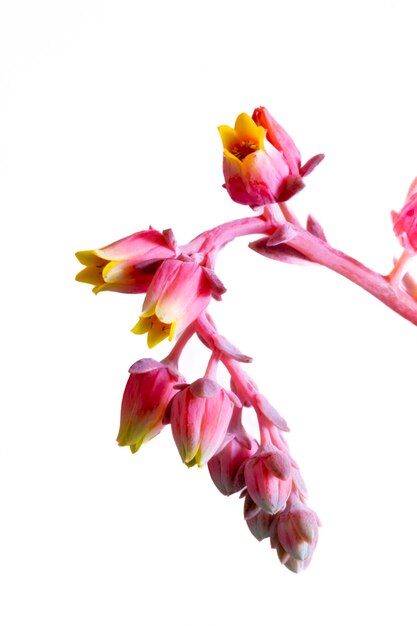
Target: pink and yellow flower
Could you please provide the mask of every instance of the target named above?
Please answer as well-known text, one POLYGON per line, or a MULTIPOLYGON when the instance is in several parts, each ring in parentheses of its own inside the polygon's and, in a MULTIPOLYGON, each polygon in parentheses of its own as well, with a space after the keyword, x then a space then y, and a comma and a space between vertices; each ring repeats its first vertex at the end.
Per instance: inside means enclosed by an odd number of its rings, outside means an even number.
POLYGON ((285 181, 289 174, 289 168, 281 154, 266 138, 266 129, 257 125, 245 112, 237 117, 234 128, 224 125, 220 126, 219 130, 224 147, 223 170, 225 178, 225 186, 232 199, 239 203, 256 207, 276 201, 285 181))
POLYGON ((208 378, 200 378, 184 388, 173 398, 170 409, 170 420, 174 439, 183 462, 190 466, 197 464, 200 467, 207 463, 219 449, 225 438, 235 404, 239 402, 232 392, 228 392, 213 380, 208 378))
POLYGON ((77 281, 94 285, 93 292, 98 293, 105 290, 126 293, 145 293, 151 282, 153 275, 161 261, 175 255, 175 247, 170 231, 160 232, 152 228, 133 234, 100 249, 80 251, 76 253, 76 258, 86 267, 75 276, 77 281))
POLYGON ((263 106, 255 109, 252 119, 246 112, 237 117, 234 128, 224 125, 220 126, 219 130, 224 147, 223 170, 225 178, 225 186, 233 201, 256 208, 263 205, 287 200, 305 186, 302 177, 308 174, 322 160, 323 155, 314 156, 301 168, 300 153, 289 135, 274 119, 263 106))
POLYGON ((130 446, 132 453, 137 452, 142 444, 156 436, 163 429, 163 417, 170 400, 177 392, 174 386, 186 382, 174 368, 150 359, 142 359, 131 366, 129 378, 124 393, 122 403, 120 428, 117 440, 120 446, 130 446))
POLYGON ((132 330, 135 334, 148 334, 147 341, 150 348, 155 346, 167 337, 171 340, 197 318, 204 310, 210 301, 212 289, 204 267, 191 260, 168 259, 163 262, 156 272, 147 292, 143 305, 142 314, 138 322, 132 330))

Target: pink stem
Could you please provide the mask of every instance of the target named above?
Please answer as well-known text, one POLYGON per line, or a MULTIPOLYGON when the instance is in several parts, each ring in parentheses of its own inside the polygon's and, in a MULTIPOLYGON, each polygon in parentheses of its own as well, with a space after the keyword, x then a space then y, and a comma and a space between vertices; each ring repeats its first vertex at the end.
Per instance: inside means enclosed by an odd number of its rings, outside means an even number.
POLYGON ((267 218, 263 215, 259 216, 239 219, 231 221, 204 232, 199 235, 189 243, 181 247, 181 251, 185 254, 189 254, 198 252, 202 254, 207 254, 216 248, 219 249, 237 237, 253 234, 272 234, 276 227, 267 214, 267 218))
POLYGON ((312 261, 325 266, 344 276, 373 295, 393 310, 417 326, 417 303, 413 298, 396 286, 391 284, 387 278, 373 271, 342 252, 333 248, 326 242, 318 238, 300 227, 293 225, 297 236, 285 243, 303 254, 312 261))
POLYGON ((414 255, 411 251, 404 249, 399 259, 396 261, 392 270, 385 278, 392 284, 393 288, 398 288, 406 271, 406 267, 408 263, 414 255))
POLYGON ((174 346, 170 352, 165 358, 162 362, 166 364, 169 364, 177 368, 179 359, 183 350, 195 331, 194 327, 190 324, 183 332, 177 340, 174 346))
POLYGON ((220 359, 219 358, 219 353, 215 351, 212 353, 207 366, 205 374, 205 378, 210 378, 215 380, 216 378, 217 367, 220 359))
MULTIPOLYGON (((373 295, 387 306, 412 323, 417 325, 417 301, 395 284, 390 282, 390 278, 373 271, 351 257, 335 249, 326 242, 306 230, 301 226, 288 214, 295 235, 292 239, 285 241, 287 245, 300 252, 310 260, 326 267, 344 276, 373 295)), ((252 234, 272 235, 279 227, 288 222, 276 217, 270 207, 265 207, 264 214, 260 216, 238 219, 204 232, 189 243, 182 247, 182 251, 186 254, 196 253, 207 254, 214 250, 219 249, 237 237, 252 234)))
POLYGON ((295 215, 292 210, 287 204, 286 202, 279 202, 279 207, 283 215, 287 222, 301 227, 301 224, 295 215))

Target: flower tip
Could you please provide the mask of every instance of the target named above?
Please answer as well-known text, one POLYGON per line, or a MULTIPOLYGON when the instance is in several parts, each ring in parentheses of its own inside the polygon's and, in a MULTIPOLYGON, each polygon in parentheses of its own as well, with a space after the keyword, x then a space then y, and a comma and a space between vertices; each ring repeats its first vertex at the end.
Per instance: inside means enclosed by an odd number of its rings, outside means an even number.
POLYGON ((100 284, 93 287, 92 292, 96 295, 101 292, 104 291, 109 290, 110 285, 103 283, 104 284, 100 284))
POLYGON ((87 266, 92 264, 97 258, 101 258, 99 256, 95 250, 82 250, 84 251, 79 251, 75 253, 75 256, 79 262, 83 265, 87 266))
POLYGON ((140 318, 139 321, 135 324, 133 328, 131 328, 131 332, 138 335, 143 333, 141 320, 140 318))

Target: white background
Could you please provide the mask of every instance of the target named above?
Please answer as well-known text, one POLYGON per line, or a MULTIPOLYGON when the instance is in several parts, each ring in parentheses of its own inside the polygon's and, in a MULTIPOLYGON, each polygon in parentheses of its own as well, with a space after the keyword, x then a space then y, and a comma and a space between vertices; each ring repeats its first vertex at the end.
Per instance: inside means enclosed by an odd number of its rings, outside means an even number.
MULTIPOLYGON (((223 303, 209 307, 224 335, 255 359, 248 370, 291 426, 288 440, 310 490, 310 502, 323 522, 318 548, 309 570, 297 576, 282 567, 266 542, 258 544, 243 522, 240 500, 220 496, 205 470, 184 468, 168 430, 135 455, 116 445, 120 402, 130 363, 144 356, 164 357, 166 344, 148 353, 144 338, 129 333, 141 309, 141 297, 107 294, 96 297, 72 278, 80 268, 73 254, 76 250, 99 247, 151 224, 157 229, 172 227, 180 243, 220 222, 251 214, 250 208, 234 205, 222 188, 221 147, 216 125, 233 123, 237 114, 265 104, 293 136, 305 160, 319 151, 327 155, 292 205, 303 220, 310 211, 321 221, 332 244, 385 274, 399 248, 392 233, 390 210, 401 208, 408 187, 417 170, 415 2, 319 2, 247 1, 178 2, 5 0, 0 9, 1 129, 2 299, 1 513, 0 554, 1 587, 0 620, 4 625, 108 625, 311 624, 329 625, 416 624, 416 420, 415 381, 416 329, 354 285, 324 269, 278 265, 249 251, 244 240, 234 243, 219 256, 217 271, 228 288, 223 303)), ((182 362, 189 379, 200 377, 207 355, 195 345, 182 362)))

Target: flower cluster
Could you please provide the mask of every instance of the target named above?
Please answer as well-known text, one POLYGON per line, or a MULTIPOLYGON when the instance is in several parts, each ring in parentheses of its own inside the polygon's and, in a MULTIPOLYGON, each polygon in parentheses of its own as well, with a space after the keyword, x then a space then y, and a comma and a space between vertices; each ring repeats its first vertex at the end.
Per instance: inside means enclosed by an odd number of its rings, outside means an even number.
POLYGON ((131 366, 122 402, 118 443, 134 452, 168 426, 183 463, 190 467, 207 465, 212 481, 223 495, 239 494, 244 502, 244 517, 251 533, 260 541, 268 537, 280 560, 290 571, 299 572, 310 563, 317 542, 320 523, 317 514, 306 505, 307 493, 297 464, 291 456, 283 433, 289 430, 284 419, 261 393, 242 365, 252 360, 221 335, 207 310, 212 298, 220 300, 226 289, 215 272, 214 264, 218 253, 227 243, 240 236, 254 234, 262 236, 250 244, 251 249, 269 258, 290 263, 318 263, 338 272, 365 289, 405 318, 417 325, 417 285, 406 271, 408 260, 417 254, 417 179, 412 184, 403 209, 393 215, 394 231, 405 250, 387 276, 376 273, 330 246, 318 221, 309 215, 304 228, 285 202, 304 187, 304 179, 324 157, 320 153, 301 165, 300 154, 293 140, 264 107, 258 107, 250 118, 245 112, 238 116, 234 128, 224 125, 219 127, 223 148, 224 186, 234 202, 250 206, 257 214, 228 222, 202 233, 185 245, 178 245, 171 230, 143 230, 102 248, 80 252, 75 256, 85 266, 76 279, 93 285, 93 293, 107 291, 145 295, 141 313, 132 330, 136 335, 146 335, 149 349, 168 339, 174 346, 161 362, 144 357, 131 366), (179 359, 193 334, 208 351, 207 369, 190 384, 180 373, 179 359), (242 422, 244 410, 255 412, 258 424, 258 432, 248 433, 242 422), (227 389, 218 383, 218 366, 225 368, 230 376, 230 385, 227 389))

